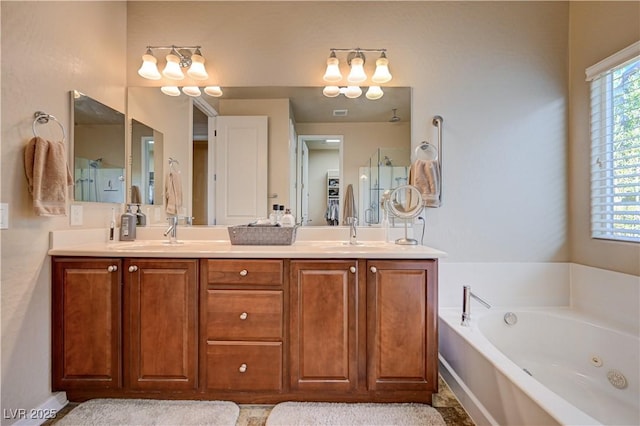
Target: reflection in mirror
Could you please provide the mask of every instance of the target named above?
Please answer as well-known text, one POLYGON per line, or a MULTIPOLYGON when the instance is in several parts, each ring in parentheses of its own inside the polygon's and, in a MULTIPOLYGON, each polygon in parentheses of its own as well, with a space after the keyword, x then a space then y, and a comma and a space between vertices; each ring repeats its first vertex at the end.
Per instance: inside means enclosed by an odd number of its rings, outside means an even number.
POLYGON ((71 91, 73 128, 71 138, 73 157, 74 183, 74 201, 86 201, 112 203, 125 203, 125 133, 124 114, 109 107, 77 91, 71 91))
POLYGON ((131 123, 131 204, 140 204, 159 205, 163 203, 162 190, 162 178, 163 134, 160 132, 132 118, 131 123))

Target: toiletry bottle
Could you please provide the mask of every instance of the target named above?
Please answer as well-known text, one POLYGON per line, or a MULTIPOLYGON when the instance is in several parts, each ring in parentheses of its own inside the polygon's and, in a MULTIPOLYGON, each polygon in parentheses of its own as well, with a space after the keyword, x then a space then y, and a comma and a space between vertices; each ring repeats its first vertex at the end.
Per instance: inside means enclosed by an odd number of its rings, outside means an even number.
POLYGON ((286 209, 284 214, 281 220, 281 226, 286 227, 293 227, 295 224, 295 219, 293 215, 291 214, 290 209, 286 209))
POLYGON ((110 223, 109 236, 109 240, 112 241, 114 240, 115 224, 115 208, 112 208, 112 215, 110 223))
POLYGON ((277 220, 278 210, 279 208, 277 204, 274 204, 272 207, 272 211, 269 216, 270 223, 271 225, 275 225, 277 224, 277 220))
POLYGON ((127 205, 127 211, 121 215, 120 238, 118 238, 122 241, 134 241, 136 237, 136 215, 131 212, 131 205, 127 205))
POLYGON ((285 207, 284 205, 280 205, 278 206, 277 223, 280 224, 282 223, 282 219, 285 213, 285 207))
POLYGON ((146 216, 142 211, 140 207, 140 204, 137 204, 136 220, 136 224, 139 226, 146 226, 146 216))

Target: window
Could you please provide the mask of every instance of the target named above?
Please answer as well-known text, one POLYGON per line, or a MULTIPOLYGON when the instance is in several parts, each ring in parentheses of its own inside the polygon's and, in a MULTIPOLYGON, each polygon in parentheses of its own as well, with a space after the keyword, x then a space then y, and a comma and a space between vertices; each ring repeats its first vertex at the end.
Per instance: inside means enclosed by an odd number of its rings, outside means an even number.
POLYGON ((593 238, 640 242, 640 41, 585 70, 591 85, 591 232, 593 238))

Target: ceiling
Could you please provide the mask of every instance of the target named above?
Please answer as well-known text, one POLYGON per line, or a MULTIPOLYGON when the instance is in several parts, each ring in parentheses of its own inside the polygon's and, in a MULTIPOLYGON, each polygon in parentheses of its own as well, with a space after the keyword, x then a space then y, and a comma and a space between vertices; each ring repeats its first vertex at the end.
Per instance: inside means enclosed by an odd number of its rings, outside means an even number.
MULTIPOLYGON (((393 109, 397 109, 397 115, 404 121, 410 121, 411 89, 407 87, 383 87, 384 96, 377 100, 368 100, 364 94, 355 99, 349 99, 342 95, 332 98, 322 95, 322 87, 294 87, 267 86, 263 87, 223 87, 223 96, 219 99, 274 99, 289 98, 296 123, 339 122, 380 122, 389 121, 393 115, 393 109), (335 110, 347 111, 345 116, 337 116, 333 115, 335 110)), ((205 100, 216 99, 205 96, 205 100)))

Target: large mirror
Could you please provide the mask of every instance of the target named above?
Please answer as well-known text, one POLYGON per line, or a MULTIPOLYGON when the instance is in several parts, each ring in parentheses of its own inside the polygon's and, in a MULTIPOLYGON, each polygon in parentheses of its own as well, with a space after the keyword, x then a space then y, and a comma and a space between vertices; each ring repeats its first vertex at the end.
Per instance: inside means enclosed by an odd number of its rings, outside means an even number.
POLYGON ((73 129, 71 137, 71 142, 73 155, 74 201, 82 201, 113 203, 125 203, 125 118, 124 114, 109 107, 84 94, 75 90, 71 92, 73 129))
MULTIPOLYGON (((192 103, 188 96, 170 97, 162 94, 158 88, 129 88, 129 114, 143 104, 147 115, 164 109, 157 127, 164 133, 164 163, 170 157, 179 159, 183 177, 183 187, 187 213, 195 217, 194 224, 224 223, 211 221, 213 200, 207 197, 211 192, 213 177, 208 173, 214 158, 207 148, 210 123, 213 119, 208 107, 219 116, 268 115, 268 155, 261 160, 268 163, 268 188, 266 199, 261 201, 267 214, 274 204, 280 204, 292 210, 299 222, 304 221, 306 226, 342 224, 345 195, 350 184, 360 224, 375 225, 378 217, 368 210, 381 186, 380 178, 374 194, 364 180, 364 174, 385 176, 385 185, 407 183, 397 179, 409 164, 411 139, 411 89, 407 87, 384 88, 385 94, 381 99, 373 101, 365 98, 349 99, 343 96, 328 98, 322 95, 322 87, 225 87, 223 97, 215 98, 203 95, 192 103), (338 200, 337 220, 328 223, 327 213, 330 200, 338 200), (384 151, 389 158, 385 162, 373 164, 371 159, 384 151), (302 168, 301 150, 306 150, 306 167, 302 168), (392 172, 381 171, 385 166, 394 167, 392 172), (302 177, 310 173, 305 184, 302 177), (331 139, 340 139, 338 144, 331 139)), ((242 169, 243 163, 228 166, 242 169)), ((140 120, 154 127, 156 123, 140 120)))

